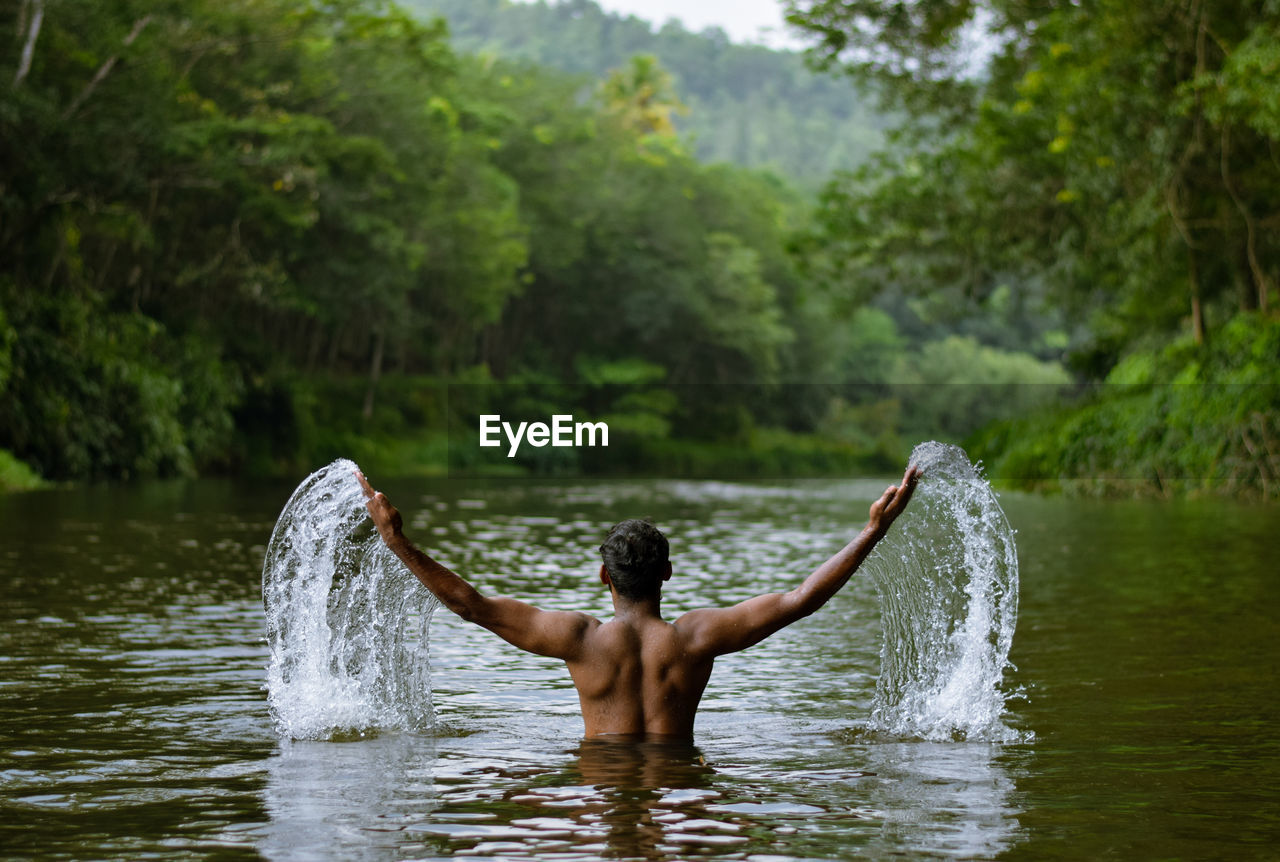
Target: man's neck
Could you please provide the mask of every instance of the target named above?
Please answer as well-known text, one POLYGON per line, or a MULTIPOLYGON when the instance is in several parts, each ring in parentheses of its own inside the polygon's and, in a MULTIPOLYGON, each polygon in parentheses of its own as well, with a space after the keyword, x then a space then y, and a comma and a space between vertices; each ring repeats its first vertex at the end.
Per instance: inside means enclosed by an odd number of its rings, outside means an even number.
POLYGON ((635 620, 647 618, 661 619, 661 596, 657 595, 642 599, 631 599, 620 596, 616 591, 612 593, 615 620, 635 620))

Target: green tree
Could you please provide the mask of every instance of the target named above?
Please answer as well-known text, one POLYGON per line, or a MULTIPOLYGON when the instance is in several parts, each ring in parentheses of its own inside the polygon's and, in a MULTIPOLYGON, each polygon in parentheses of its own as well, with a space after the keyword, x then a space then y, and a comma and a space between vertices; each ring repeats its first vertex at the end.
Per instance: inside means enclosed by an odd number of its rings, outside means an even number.
POLYGON ((233 418, 246 423, 297 368, 366 372, 365 413, 384 362, 446 370, 474 360, 475 341, 515 290, 526 250, 513 183, 492 166, 490 141, 460 126, 454 88, 455 60, 441 25, 427 26, 390 5, 355 0, 313 8, 273 2, 147 4, 74 2, 47 5, 30 0, 5 25, 0 61, 15 71, 0 112, 0 237, 5 315, 17 337, 6 399, 0 411, 0 442, 52 477, 185 473, 234 461, 233 418))
POLYGON ((817 35, 817 61, 879 82, 883 93, 918 118, 908 138, 914 149, 828 191, 825 259, 842 277, 857 271, 863 283, 885 281, 919 293, 954 284, 980 297, 1002 284, 1046 297, 1088 319, 1102 370, 1135 336, 1176 332, 1185 320, 1197 339, 1205 339, 1211 307, 1219 317, 1270 306, 1280 249, 1261 227, 1280 215, 1280 191, 1270 159, 1277 141, 1267 106, 1280 97, 1280 66, 1273 61, 1278 11, 1273 4, 1228 1, 1197 3, 994 4, 981 22, 975 5, 953 0, 903 4, 856 2, 791 2, 791 20, 817 35), (964 58, 980 25, 994 48, 984 74, 978 76, 964 58))
POLYGON ((872 109, 873 99, 851 92, 845 83, 810 71, 798 53, 733 43, 717 28, 694 34, 673 20, 656 29, 639 18, 606 12, 592 0, 527 3, 504 0, 411 0, 404 5, 426 16, 439 15, 448 19, 453 41, 460 51, 532 62, 580 76, 589 83, 627 66, 637 54, 653 56, 669 73, 689 112, 671 117, 671 124, 694 153, 705 162, 728 161, 744 167, 771 169, 813 191, 834 169, 857 167, 881 142, 888 119, 872 109))
POLYGON ((655 56, 640 54, 632 57, 627 65, 613 70, 600 86, 600 97, 607 111, 615 116, 624 127, 644 137, 651 136, 674 138, 676 133, 672 115, 687 113, 688 109, 675 94, 672 77, 658 62, 655 56))

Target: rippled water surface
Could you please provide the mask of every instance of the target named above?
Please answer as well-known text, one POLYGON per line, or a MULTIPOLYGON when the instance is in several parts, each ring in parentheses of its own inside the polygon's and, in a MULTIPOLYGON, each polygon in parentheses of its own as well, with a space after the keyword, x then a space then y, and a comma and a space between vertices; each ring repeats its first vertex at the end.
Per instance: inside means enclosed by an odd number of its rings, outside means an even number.
MULTIPOLYGON (((880 626, 874 585, 858 575, 825 609, 751 650, 718 661, 697 726, 696 747, 583 744, 575 696, 560 663, 524 654, 438 610, 430 626, 435 729, 318 741, 281 740, 268 713, 261 575, 267 540, 291 485, 159 484, 45 492, 0 497, 0 617, 0 853, 10 858, 260 857, 269 859, 680 858, 1273 858, 1280 838, 1280 739, 1275 681, 1280 593, 1274 557, 1277 511, 1212 503, 1106 503, 1001 495, 1017 535, 1022 595, 1008 687, 1026 690, 1005 720, 1035 737, 1027 744, 913 740, 868 729, 879 666, 880 626)), ((664 606, 668 615, 792 585, 858 531, 884 480, 756 486, 736 483, 646 482, 460 484, 426 480, 386 485, 413 538, 482 587, 552 607, 608 613, 592 550, 611 521, 631 515, 653 516, 671 537, 675 571, 664 606)))

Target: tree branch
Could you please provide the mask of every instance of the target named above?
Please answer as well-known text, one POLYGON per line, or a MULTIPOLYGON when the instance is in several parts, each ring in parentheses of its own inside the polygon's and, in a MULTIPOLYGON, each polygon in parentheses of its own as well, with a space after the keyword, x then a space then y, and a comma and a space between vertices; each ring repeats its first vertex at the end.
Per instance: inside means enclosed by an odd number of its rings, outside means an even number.
MULTIPOLYGON (((62 121, 69 120, 91 95, 112 70, 118 61, 120 54, 115 54, 108 58, 99 68, 93 77, 72 102, 68 106, 61 116, 62 121)), ((152 19, 152 15, 148 14, 136 21, 132 29, 122 42, 122 47, 127 48, 133 43, 152 19)))

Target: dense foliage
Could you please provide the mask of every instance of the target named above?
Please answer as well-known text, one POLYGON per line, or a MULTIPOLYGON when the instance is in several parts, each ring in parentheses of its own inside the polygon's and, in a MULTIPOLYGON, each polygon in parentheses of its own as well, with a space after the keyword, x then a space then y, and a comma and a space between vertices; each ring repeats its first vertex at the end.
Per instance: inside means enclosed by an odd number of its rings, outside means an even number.
POLYGON ((1187 336, 1157 351, 1132 353, 1111 371, 1104 383, 1078 402, 1033 414, 1019 420, 993 423, 973 441, 972 451, 987 458, 993 473, 1026 488, 1065 488, 1081 493, 1171 496, 1175 494, 1214 492, 1273 500, 1280 498, 1280 386, 1276 386, 1276 358, 1280 353, 1280 322, 1243 314, 1225 324, 1207 348, 1187 336))
POLYGON ((444 21, 372 0, 311 5, 282 1, 23 0, 0 24, 0 480, 0 484, 221 472, 292 474, 343 454, 382 474, 454 469, 643 471, 686 474, 841 471, 891 467, 920 438, 973 439, 993 464, 1031 481, 1136 469, 1161 487, 1205 487, 1276 496, 1276 303, 1280 65, 1272 7, 1264 5, 993 7, 990 70, 980 76, 955 57, 974 7, 943 2, 903 4, 795 2, 794 17, 820 34, 826 59, 863 75, 908 122, 888 152, 830 183, 817 205, 775 173, 694 158, 699 142, 683 132, 724 91, 789 112, 827 98, 790 56, 605 15, 589 1, 525 7, 480 2, 451 12, 474 48, 480 11, 493 15, 488 45, 536 57, 571 38, 586 76, 454 47, 444 21), (513 461, 472 444, 481 411, 532 420, 574 411, 615 428, 609 451, 536 449, 513 461), (1039 420, 1003 421, 1061 400, 1066 387, 1109 379, 1130 385, 1039 420), (1201 381, 1197 388, 1158 387, 1172 379, 1201 381))
POLYGON ((896 137, 897 147, 873 163, 833 181, 824 194, 820 227, 810 239, 812 264, 822 277, 858 296, 911 295, 926 303, 970 302, 1052 309, 1060 320, 1040 329, 1041 347, 1067 344, 1072 367, 1086 380, 1106 380, 1114 368, 1146 363, 1170 383, 1192 367, 1222 371, 1222 382, 1268 383, 1250 390, 1249 409, 1240 414, 1215 389, 1165 389, 1158 405, 1133 394, 1088 404, 1071 423, 1061 415, 1037 429, 1034 443, 1039 478, 1108 476, 1122 463, 1184 467, 1210 487, 1249 487, 1275 497, 1262 448, 1250 455, 1241 428, 1257 421, 1264 437, 1275 424, 1280 357, 1275 340, 1242 338, 1239 333, 1273 325, 1280 265, 1280 168, 1280 4, 1234 0, 1120 2, 972 3, 956 0, 882 3, 875 0, 789 0, 790 20, 815 35, 817 62, 873 83, 889 104, 912 118, 896 137), (1238 439, 1234 452, 1252 466, 1227 472, 1204 461, 1206 435, 1238 439), (1103 434, 1092 421, 1103 416, 1115 419, 1122 402, 1130 415, 1103 434), (1262 379, 1232 363, 1222 351, 1240 349, 1262 379), (990 55, 984 69, 973 65, 975 50, 990 55), (1109 454, 1097 457, 1082 451, 1096 444, 1109 454), (1169 342, 1180 363, 1163 360, 1169 342))
MULTIPOLYGON (((14 72, 0 102, 0 388, 0 445, 49 478, 103 478, 221 471, 292 471, 332 454, 390 451, 410 459, 398 469, 440 468, 446 422, 432 393, 440 382, 724 384, 829 378, 833 321, 785 248, 794 226, 806 217, 801 199, 775 178, 696 162, 669 125, 678 98, 664 69, 640 56, 584 92, 579 80, 531 67, 455 55, 441 21, 422 22, 393 5, 355 0, 315 7, 284 2, 176 3, 29 0, 2 22, 0 66, 14 72)), ((693 427, 701 437, 740 439, 760 421, 812 427, 830 393, 803 387, 769 400, 735 389, 662 394, 607 408, 635 428, 693 427)), ((839 463, 864 461, 869 451, 842 446, 839 463)))
POLYGON ((700 160, 729 162, 748 167, 769 167, 807 188, 815 188, 835 170, 856 168, 882 143, 884 130, 890 123, 869 99, 843 81, 810 71, 799 54, 732 42, 717 28, 694 34, 672 20, 655 31, 646 21, 603 11, 594 0, 526 3, 509 0, 410 0, 403 5, 427 15, 445 16, 459 50, 527 60, 594 80, 625 64, 633 55, 652 55, 672 73, 676 88, 690 109, 673 120, 700 160))
POLYGON ((952 0, 895 3, 791 1, 791 20, 819 34, 821 61, 880 83, 880 92, 916 118, 891 157, 828 188, 826 236, 833 265, 864 290, 891 284, 905 291, 934 294, 940 289, 982 297, 1008 284, 1070 311, 1089 324, 1081 345, 1097 352, 1089 371, 1102 374, 1137 337, 1175 333, 1185 325, 1202 341, 1215 320, 1273 305, 1280 262, 1280 175, 1274 160, 1280 129, 1280 8, 1272 2, 1102 2, 994 3, 982 21, 974 4, 952 0), (964 62, 980 29, 992 54, 986 76, 974 76, 964 62))
POLYGON ((5 68, 18 68, 0 114, 3 276, 0 284, 8 328, 6 393, 0 412, 1 442, 49 477, 184 473, 228 466, 235 460, 234 410, 264 413, 285 370, 365 366, 397 351, 469 337, 497 319, 526 253, 513 184, 492 166, 487 137, 464 128, 456 102, 456 63, 440 26, 424 26, 395 10, 351 4, 319 10, 279 3, 45 3, 29 0, 3 36, 5 68))

